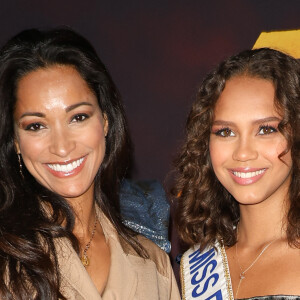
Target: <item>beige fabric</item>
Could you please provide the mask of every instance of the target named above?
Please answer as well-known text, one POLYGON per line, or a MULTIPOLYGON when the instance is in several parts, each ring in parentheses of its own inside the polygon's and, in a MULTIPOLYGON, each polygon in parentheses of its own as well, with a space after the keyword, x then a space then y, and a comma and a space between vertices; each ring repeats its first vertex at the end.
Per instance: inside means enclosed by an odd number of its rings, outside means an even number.
POLYGON ((123 243, 121 244, 114 228, 104 215, 100 212, 100 221, 111 252, 111 266, 107 284, 102 296, 98 292, 76 253, 69 243, 62 239, 58 239, 56 243, 56 247, 58 255, 58 261, 62 279, 62 292, 68 299, 75 300, 125 300, 129 299, 136 300, 140 299, 143 300, 170 299, 175 300, 180 299, 179 293, 170 263, 168 255, 145 237, 140 237, 140 241, 149 253, 151 259, 144 259, 138 256, 127 246, 123 243))

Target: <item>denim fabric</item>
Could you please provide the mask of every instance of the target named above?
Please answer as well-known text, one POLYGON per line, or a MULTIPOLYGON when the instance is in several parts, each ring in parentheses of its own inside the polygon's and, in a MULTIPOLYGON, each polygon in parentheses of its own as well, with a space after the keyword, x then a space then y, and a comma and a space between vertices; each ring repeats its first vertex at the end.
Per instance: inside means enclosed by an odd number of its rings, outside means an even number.
POLYGON ((124 224, 139 233, 145 236, 157 244, 160 248, 169 253, 171 249, 171 245, 168 239, 168 231, 170 208, 164 191, 160 183, 154 180, 148 181, 134 181, 124 180, 121 187, 120 198, 120 208, 124 224))

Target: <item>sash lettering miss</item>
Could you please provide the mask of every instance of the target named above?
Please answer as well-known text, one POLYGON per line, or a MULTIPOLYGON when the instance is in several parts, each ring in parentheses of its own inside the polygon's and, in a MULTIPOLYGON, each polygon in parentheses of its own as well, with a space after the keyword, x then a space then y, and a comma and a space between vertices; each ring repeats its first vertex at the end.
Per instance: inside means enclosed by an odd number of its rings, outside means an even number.
POLYGON ((222 297, 221 289, 217 290, 214 294, 209 295, 208 288, 215 286, 219 279, 219 275, 213 272, 216 270, 217 262, 215 258, 215 253, 214 249, 211 249, 206 252, 202 254, 197 250, 193 253, 189 255, 189 266, 191 278, 191 283, 194 287, 192 293, 192 297, 195 298, 206 295, 205 299, 210 299, 214 298, 218 300, 224 299, 222 297))
POLYGON ((187 251, 183 256, 181 262, 181 268, 183 291, 183 299, 187 300, 192 299, 204 299, 209 300, 213 299, 218 300, 229 299, 233 299, 228 291, 227 285, 224 272, 224 263, 220 248, 217 244, 216 249, 212 248, 206 249, 202 252, 200 252, 199 247, 187 251))

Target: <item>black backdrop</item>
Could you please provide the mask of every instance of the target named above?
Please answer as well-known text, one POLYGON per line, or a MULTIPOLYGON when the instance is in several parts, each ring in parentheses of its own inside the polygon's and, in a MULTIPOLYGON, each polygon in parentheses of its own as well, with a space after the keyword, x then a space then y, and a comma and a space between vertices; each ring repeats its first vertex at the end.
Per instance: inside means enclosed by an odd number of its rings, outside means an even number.
POLYGON ((135 166, 132 178, 143 179, 158 179, 162 181, 170 168, 172 159, 183 136, 184 123, 197 86, 207 71, 223 58, 246 48, 251 48, 259 34, 263 30, 276 30, 300 28, 300 0, 215 0, 205 1, 197 0, 191 1, 137 0, 133 1, 127 0, 48 0, 2 0, 0 4, 0 44, 24 28, 37 27, 47 28, 62 25, 68 25, 87 37, 96 48, 101 58, 107 66, 123 97, 135 148, 135 166))
MULTIPOLYGON (((0 44, 11 36, 26 28, 36 27, 47 28, 62 25, 68 25, 88 38, 96 48, 101 58, 107 66, 123 97, 132 137, 135 147, 135 164, 133 179, 156 179, 163 181, 171 166, 171 161, 183 137, 184 123, 197 87, 206 72, 218 62, 229 55, 251 47, 261 31, 279 30, 300 28, 300 0, 190 0, 184 1, 174 0, 170 1, 158 0, 109 0, 48 0, 2 0, 0 4, 0 44)), ((173 254, 177 253, 176 241, 173 237, 173 254)))

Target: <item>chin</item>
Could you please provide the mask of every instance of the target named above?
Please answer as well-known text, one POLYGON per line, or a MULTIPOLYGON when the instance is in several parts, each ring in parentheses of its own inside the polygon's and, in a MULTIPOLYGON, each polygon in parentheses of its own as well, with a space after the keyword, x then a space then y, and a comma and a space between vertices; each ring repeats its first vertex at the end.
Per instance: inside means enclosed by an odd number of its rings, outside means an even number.
POLYGON ((87 190, 88 189, 83 189, 76 187, 77 188, 73 188, 67 189, 69 188, 63 188, 65 189, 61 190, 52 189, 55 193, 65 198, 77 198, 83 195, 84 195, 87 190))
POLYGON ((241 205, 253 205, 258 204, 264 201, 265 199, 254 197, 256 198, 252 197, 248 197, 246 198, 241 198, 243 199, 239 198, 240 199, 235 198, 237 202, 241 205))
POLYGON ((86 190, 81 191, 81 190, 79 191, 74 191, 66 192, 65 190, 64 194, 62 194, 63 197, 68 198, 77 198, 83 196, 85 194, 86 190))

